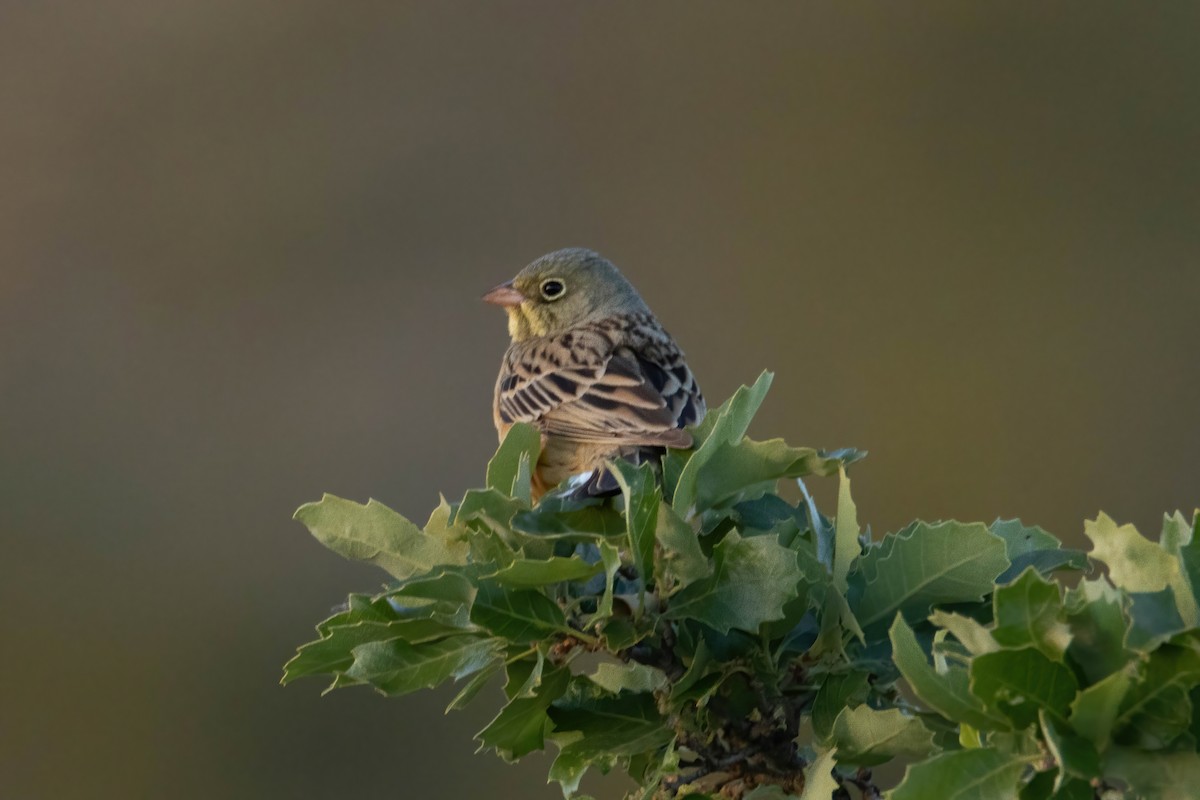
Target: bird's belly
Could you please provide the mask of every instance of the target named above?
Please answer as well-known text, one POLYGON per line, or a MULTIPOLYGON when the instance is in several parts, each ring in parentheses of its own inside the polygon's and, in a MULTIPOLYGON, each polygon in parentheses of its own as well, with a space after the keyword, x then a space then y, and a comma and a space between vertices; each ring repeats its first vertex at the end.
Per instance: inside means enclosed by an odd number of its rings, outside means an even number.
POLYGON ((534 479, 535 494, 539 496, 571 476, 593 470, 604 465, 607 460, 623 455, 624 448, 600 443, 581 443, 554 436, 543 437, 542 449, 534 479))

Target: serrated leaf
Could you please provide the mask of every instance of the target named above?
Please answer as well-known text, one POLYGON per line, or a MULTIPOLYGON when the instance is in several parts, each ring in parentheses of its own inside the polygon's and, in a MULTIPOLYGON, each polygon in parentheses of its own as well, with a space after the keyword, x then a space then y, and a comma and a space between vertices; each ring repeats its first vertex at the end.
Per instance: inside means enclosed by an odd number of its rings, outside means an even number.
POLYGON ((674 484, 672 502, 673 507, 685 517, 692 517, 695 509, 699 476, 722 445, 731 445, 741 441, 745 435, 751 421, 763 401, 773 379, 773 373, 764 371, 752 387, 741 386, 729 400, 717 409, 710 411, 693 432, 695 447, 694 451, 683 466, 674 484))
POLYGON ((858 537, 860 531, 857 519, 857 511, 851 495, 851 484, 844 467, 839 467, 839 489, 835 530, 835 543, 832 574, 833 585, 844 594, 848 589, 847 579, 852 563, 859 557, 861 550, 858 537))
POLYGON ((833 654, 843 659, 847 658, 845 647, 850 637, 856 637, 862 644, 866 637, 845 597, 830 584, 825 587, 825 595, 820 604, 820 625, 815 642, 810 649, 810 656, 822 656, 828 654, 833 654))
POLYGON ((929 619, 933 624, 950 632, 963 646, 972 655, 980 655, 985 653, 997 651, 1001 647, 992 636, 991 631, 976 620, 956 613, 943 612, 939 610, 930 615, 929 619))
POLYGON ((600 563, 589 564, 577 556, 569 557, 553 557, 546 559, 517 559, 508 565, 486 577, 498 584, 507 588, 533 588, 568 581, 585 581, 604 570, 600 563))
POLYGON ((1038 526, 1026 526, 1019 519, 1005 520, 996 519, 989 527, 992 532, 1005 540, 1006 553, 1011 563, 1010 568, 999 576, 996 583, 1008 583, 1030 567, 1045 575, 1062 568, 1077 569, 1087 569, 1087 555, 1079 550, 1061 548, 1061 542, 1054 536, 1038 526))
POLYGON ((1077 588, 1068 592, 1066 605, 1068 610, 1067 621, 1072 633, 1072 640, 1068 650, 1069 658, 1079 667, 1090 682, 1094 683, 1120 669, 1127 663, 1129 655, 1124 646, 1128 624, 1122 606, 1122 597, 1104 578, 1081 581, 1077 588))
POLYGON ((1039 720, 1044 739, 1049 750, 1058 765, 1058 774, 1054 786, 1054 792, 1059 792, 1065 782, 1071 778, 1076 778, 1086 782, 1099 777, 1101 773, 1099 753, 1089 740, 1074 735, 1051 717, 1044 708, 1039 713, 1039 720))
POLYGON ((1053 550, 1061 547, 1060 540, 1039 526, 1027 526, 1019 519, 997 519, 989 527, 990 531, 1004 540, 1006 548, 1006 555, 1012 560, 1021 555, 1044 550, 1053 550))
POLYGON ((1103 562, 1109 567, 1109 577, 1113 584, 1131 593, 1153 593, 1171 586, 1180 605, 1179 611, 1187 627, 1195 627, 1200 621, 1200 616, 1187 579, 1183 574, 1180 562, 1162 547, 1144 538, 1133 525, 1118 525, 1102 512, 1096 520, 1085 522, 1085 532, 1094 544, 1090 556, 1103 562))
POLYGON ((991 591, 996 577, 1008 567, 1004 542, 979 523, 944 522, 932 525, 921 522, 901 534, 888 534, 878 547, 872 549, 859 560, 859 577, 863 584, 857 604, 852 606, 859 623, 865 631, 887 623, 899 610, 908 620, 925 619, 934 603, 978 601, 991 591))
POLYGON ((282 683, 286 684, 300 677, 319 674, 328 674, 345 670, 355 661, 351 650, 360 645, 369 642, 403 639, 413 645, 461 633, 461 629, 449 626, 431 619, 404 619, 385 622, 365 621, 334 627, 320 640, 303 645, 295 656, 285 665, 282 683))
POLYGON ((647 693, 623 693, 583 700, 569 708, 550 708, 549 715, 555 726, 554 738, 562 747, 551 769, 551 779, 562 783, 564 788, 577 785, 584 771, 591 765, 607 769, 618 759, 657 751, 668 746, 674 740, 674 734, 657 710, 653 696, 647 693))
POLYGON ((840 763, 864 766, 874 766, 900 756, 923 758, 935 750, 932 732, 923 725, 920 720, 897 709, 875 710, 864 704, 853 708, 843 708, 833 724, 832 739, 838 750, 840 763))
POLYGON ((969 724, 980 730, 1010 729, 1012 724, 1002 715, 989 713, 978 698, 969 691, 967 670, 952 667, 944 674, 939 674, 930 666, 912 630, 899 614, 889 631, 895 664, 919 700, 949 720, 969 724))
POLYGON ((537 463, 541 445, 541 434, 534 426, 527 423, 516 423, 510 428, 493 457, 488 463, 486 475, 486 486, 506 496, 520 500, 527 505, 531 502, 530 465, 537 463))
POLYGON ((476 593, 475 585, 462 573, 453 568, 446 571, 412 577, 382 595, 397 613, 406 618, 429 618, 444 624, 466 629, 471 627, 469 612, 476 593))
POLYGON ((1129 670, 1122 670, 1109 675, 1098 682, 1080 691, 1071 704, 1071 714, 1068 720, 1072 729, 1093 743, 1098 750, 1104 750, 1109 743, 1119 708, 1133 681, 1133 677, 1129 670))
MULTIPOLYGON (((494 489, 473 489, 466 492, 456 511, 454 522, 482 534, 490 534, 509 551, 515 549, 514 538, 510 524, 514 516, 526 506, 523 502, 494 489)), ((503 561, 503 552, 498 552, 490 560, 503 561)), ((532 557, 549 556, 549 552, 543 554, 526 554, 532 557)))
POLYGON ((511 642, 519 643, 536 641, 557 632, 568 632, 563 610, 552 600, 537 590, 509 590, 489 580, 480 582, 470 616, 473 623, 511 642))
POLYGON ((839 782, 833 777, 833 770, 837 763, 836 759, 837 753, 836 749, 819 750, 817 756, 804 770, 804 788, 799 800, 830 800, 834 793, 841 788, 839 782))
POLYGON ((564 694, 570 681, 570 669, 560 668, 544 674, 531 696, 518 696, 510 701, 500 712, 476 737, 481 743, 481 748, 494 748, 499 755, 507 761, 513 761, 533 751, 544 749, 545 735, 549 725, 547 711, 552 702, 564 694))
POLYGON ((605 583, 604 590, 594 615, 588 621, 588 627, 608 620, 613 614, 613 606, 615 591, 615 576, 621 565, 619 552, 617 548, 606 542, 601 542, 598 548, 605 575, 605 583))
POLYGON ((797 584, 802 578, 794 552, 781 546, 770 537, 743 538, 732 530, 713 550, 714 571, 711 576, 691 584, 672 596, 666 616, 671 619, 695 619, 723 633, 733 628, 755 633, 761 623, 783 617, 785 603, 798 595, 797 584))
POLYGON ((1195 752, 1155 753, 1125 748, 1111 748, 1104 756, 1104 773, 1106 778, 1127 783, 1138 797, 1154 800, 1195 800, 1197 788, 1200 784, 1200 755, 1195 752))
POLYGON ((1124 643, 1127 648, 1144 652, 1152 651, 1176 634, 1189 629, 1188 625, 1182 620, 1173 588, 1169 586, 1157 592, 1128 592, 1128 607, 1127 611, 1131 623, 1124 643))
POLYGON ((1002 753, 990 748, 980 748, 941 754, 921 763, 909 766, 900 785, 888 795, 888 800, 1001 800, 1011 800, 1016 797, 1022 773, 1030 759, 1019 755, 1002 753))
POLYGON ((603 662, 598 665, 593 673, 588 676, 590 680, 605 690, 615 694, 623 691, 636 692, 652 692, 665 689, 669 682, 665 673, 658 668, 635 662, 619 663, 603 662))
POLYGON ((1005 647, 1017 648, 1027 645, 1035 647, 1051 659, 1062 661, 1071 640, 1071 630, 1064 620, 1065 616, 1058 586, 1045 580, 1034 568, 1028 568, 1012 583, 996 588, 993 597, 995 625, 991 633, 995 641, 1005 647))
POLYGON ((1042 550, 1021 554, 1013 558, 1009 568, 996 579, 997 583, 1006 583, 1015 578, 1027 568, 1032 568, 1042 575, 1049 575, 1054 572, 1065 569, 1080 571, 1088 569, 1088 556, 1083 550, 1061 548, 1052 550, 1042 550))
POLYGON ((1072 672, 1061 664, 1053 661, 1036 649, 1023 648, 1015 650, 1004 650, 975 657, 970 666, 970 688, 972 693, 981 700, 986 708, 1002 713, 1012 719, 1017 729, 1023 728, 1036 722, 1039 708, 1051 713, 1055 720, 1065 722, 1069 711, 1069 705, 1078 690, 1078 684, 1072 672))
POLYGON ((374 563, 399 579, 445 564, 465 564, 467 552, 466 544, 427 536, 411 522, 381 503, 370 499, 366 506, 325 493, 320 501, 302 505, 293 515, 323 544, 346 558, 374 563))
POLYGON ((661 495, 652 466, 648 463, 637 466, 617 458, 609 467, 621 488, 628 536, 635 569, 643 579, 641 592, 644 592, 645 583, 653 578, 655 538, 661 495))
MULTIPOLYGON (((759 441, 746 438, 738 442, 723 442, 711 446, 712 451, 705 463, 704 469, 697 472, 693 497, 684 496, 683 500, 692 500, 689 507, 679 502, 683 481, 676 490, 675 507, 701 510, 726 507, 730 504, 760 496, 771 489, 776 481, 786 478, 797 478, 813 474, 825 476, 836 474, 839 468, 863 456, 857 451, 842 451, 842 458, 831 458, 816 449, 790 446, 782 439, 759 441)), ((695 462, 698 452, 688 466, 695 462)))
POLYGON ((473 675, 459 692, 455 696, 446 707, 444 713, 462 709, 470 703, 503 667, 498 661, 489 665, 473 675))
POLYGON ((827 676, 815 696, 810 713, 811 722, 815 738, 822 743, 829 743, 835 721, 843 709, 850 705, 856 705, 865 701, 869 690, 869 674, 861 671, 851 671, 827 676))
POLYGON ((661 550, 657 560, 655 577, 661 591, 665 589, 668 594, 712 574, 712 565, 701 549, 696 532, 676 514, 670 506, 664 503, 659 505, 656 535, 661 550))
POLYGON ((366 643, 353 649, 354 662, 345 672, 346 676, 360 682, 369 683, 383 693, 392 696, 406 694, 424 688, 431 688, 452 677, 456 680, 486 667, 501 654, 502 646, 499 640, 468 635, 459 635, 435 641, 416 645, 400 640, 366 643))
POLYGON ((543 648, 539 647, 532 656, 524 657, 516 657, 520 654, 512 654, 505 665, 506 677, 504 688, 505 697, 510 701, 519 697, 529 697, 534 695, 540 683, 546 663, 543 648))
POLYGON ((1192 708, 1189 696, 1190 689, 1200 684, 1200 653, 1193 642, 1188 646, 1166 644, 1150 654, 1143 666, 1137 680, 1125 695, 1114 724, 1115 738, 1120 744, 1133 744, 1148 750, 1165 748, 1189 727, 1192 716, 1192 708))

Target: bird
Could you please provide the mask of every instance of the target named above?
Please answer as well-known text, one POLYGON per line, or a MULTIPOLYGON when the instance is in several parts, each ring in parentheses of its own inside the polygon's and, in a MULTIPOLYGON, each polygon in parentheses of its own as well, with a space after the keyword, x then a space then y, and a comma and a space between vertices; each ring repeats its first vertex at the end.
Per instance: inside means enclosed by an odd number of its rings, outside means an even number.
POLYGON ((482 299, 506 310, 510 343, 504 355, 494 390, 493 418, 501 442, 514 423, 531 423, 542 433, 541 453, 531 475, 534 502, 570 477, 577 497, 614 495, 620 488, 605 464, 614 459, 657 464, 665 448, 686 449, 693 445, 693 435, 685 428, 698 424, 707 412, 704 398, 682 351, 635 289, 611 261, 586 248, 566 248, 538 257, 512 279, 488 291, 482 299))

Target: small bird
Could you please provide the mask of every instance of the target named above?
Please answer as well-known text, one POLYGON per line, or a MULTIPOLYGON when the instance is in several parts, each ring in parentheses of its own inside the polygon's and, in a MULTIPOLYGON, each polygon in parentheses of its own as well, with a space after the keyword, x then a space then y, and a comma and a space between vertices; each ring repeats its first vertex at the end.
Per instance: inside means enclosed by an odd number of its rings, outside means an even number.
POLYGON ((692 446, 693 436, 683 428, 697 423, 705 416, 706 404, 683 354, 629 282, 612 263, 591 250, 570 247, 539 257, 510 280, 485 293, 483 300, 506 309, 511 343, 503 358, 494 393, 494 421, 501 441, 515 422, 533 423, 542 433, 542 451, 532 477, 534 501, 567 478, 585 473, 588 477, 580 490, 589 495, 613 494, 618 486, 604 466, 609 459, 622 458, 638 463, 659 458, 667 447, 682 449, 692 446))

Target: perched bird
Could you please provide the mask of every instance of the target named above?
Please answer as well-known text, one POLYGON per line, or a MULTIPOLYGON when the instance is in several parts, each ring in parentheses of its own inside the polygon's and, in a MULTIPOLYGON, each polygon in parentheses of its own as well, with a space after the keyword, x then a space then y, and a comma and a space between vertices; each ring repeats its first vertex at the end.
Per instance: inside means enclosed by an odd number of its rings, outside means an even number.
POLYGON ((612 263, 589 249, 568 248, 542 256, 520 271, 515 278, 490 290, 482 299, 506 309, 511 343, 504 356, 494 392, 494 421, 501 440, 515 422, 530 422, 542 432, 542 452, 533 475, 534 499, 573 475, 588 474, 585 491, 596 496, 613 492, 618 486, 603 465, 614 457, 638 462, 659 457, 666 447, 682 449, 692 446, 692 435, 682 428, 700 422, 707 407, 683 353, 631 285, 612 263))

